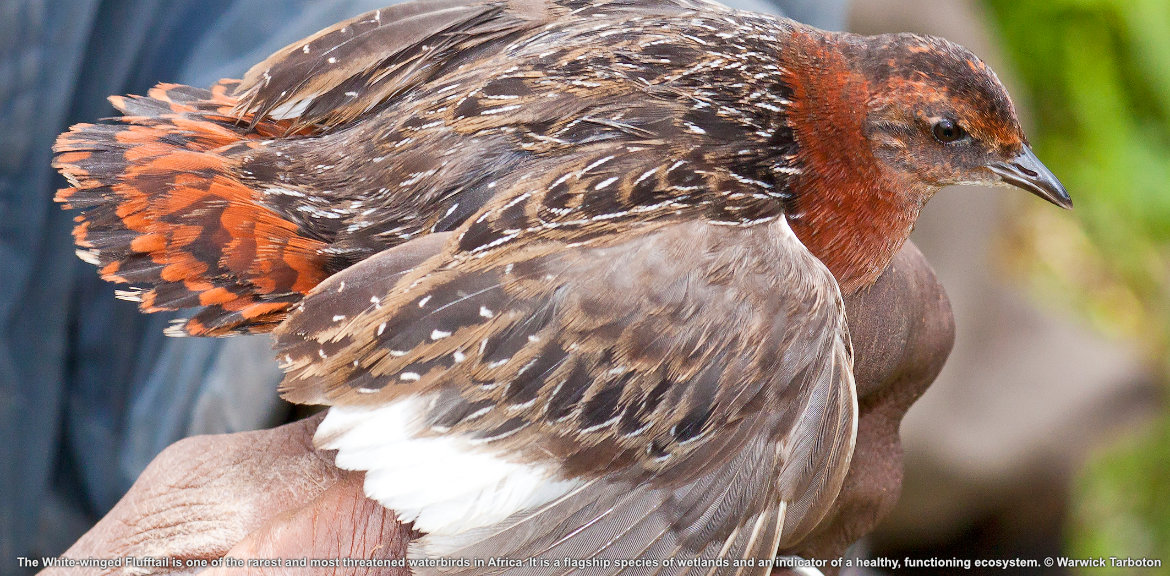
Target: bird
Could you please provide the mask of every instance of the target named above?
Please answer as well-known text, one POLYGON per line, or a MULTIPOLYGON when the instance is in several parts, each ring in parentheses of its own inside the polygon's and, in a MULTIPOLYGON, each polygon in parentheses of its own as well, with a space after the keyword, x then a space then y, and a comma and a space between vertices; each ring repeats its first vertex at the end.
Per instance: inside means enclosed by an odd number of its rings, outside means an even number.
POLYGON ((707 0, 415 0, 359 15, 283 48, 244 74, 206 89, 161 83, 144 95, 110 97, 121 116, 71 128, 56 141, 54 165, 70 182, 55 198, 76 215, 76 252, 145 312, 191 310, 167 334, 209 336, 270 332, 285 377, 279 391, 291 402, 328 406, 314 443, 335 453, 339 468, 365 472, 364 492, 419 531, 409 553, 415 574, 766 574, 778 550, 792 549, 815 529, 837 496, 853 456, 858 414, 851 343, 842 298, 872 285, 908 237, 923 205, 943 186, 974 183, 1019 187, 1063 208, 1073 206, 1065 188, 1033 153, 1006 89, 982 59, 946 39, 905 33, 873 36, 824 31, 787 19, 730 9, 707 0))

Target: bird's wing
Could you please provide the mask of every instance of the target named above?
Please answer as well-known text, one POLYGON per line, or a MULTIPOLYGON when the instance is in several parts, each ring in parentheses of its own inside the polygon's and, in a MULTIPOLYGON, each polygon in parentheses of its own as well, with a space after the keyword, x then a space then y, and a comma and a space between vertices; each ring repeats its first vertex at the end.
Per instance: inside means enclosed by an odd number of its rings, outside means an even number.
MULTIPOLYGON (((521 194, 427 248, 436 254, 416 266, 419 256, 401 257, 417 240, 353 266, 322 283, 277 330, 278 350, 288 373, 282 390, 291 401, 333 405, 317 436, 323 446, 338 450, 339 466, 367 471, 366 492, 428 532, 424 554, 477 555, 602 557, 609 554, 718 555, 770 548, 782 536, 798 539, 817 522, 839 489, 853 447, 855 402, 848 337, 836 283, 779 218, 748 227, 673 219, 665 212, 640 228, 628 223, 622 234, 604 226, 607 218, 530 230, 492 226, 470 242, 477 225, 498 213, 539 209, 521 194)), ((586 191, 613 177, 600 177, 572 184, 586 191)))
POLYGON ((240 112, 258 118, 271 114, 281 117, 295 117, 298 126, 317 124, 333 126, 349 121, 388 98, 426 81, 458 54, 464 58, 478 46, 528 29, 547 20, 544 2, 462 0, 433 0, 402 3, 366 13, 334 25, 280 50, 248 71, 240 87, 240 112))
POLYGON ((248 70, 238 91, 240 115, 258 120, 267 116, 292 119, 295 129, 314 125, 325 130, 348 122, 379 105, 461 65, 495 54, 506 44, 571 12, 583 18, 616 17, 633 14, 676 13, 688 10, 727 10, 719 4, 702 0, 610 0, 587 2, 580 0, 415 0, 372 11, 339 23, 285 47, 248 70))

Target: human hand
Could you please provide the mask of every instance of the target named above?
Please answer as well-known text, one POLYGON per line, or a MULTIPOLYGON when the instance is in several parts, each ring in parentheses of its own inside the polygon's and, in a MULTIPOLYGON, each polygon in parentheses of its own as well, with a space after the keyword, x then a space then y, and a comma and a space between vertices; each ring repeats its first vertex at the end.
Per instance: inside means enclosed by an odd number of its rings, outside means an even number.
POLYGON ((123 566, 105 569, 54 568, 41 571, 42 576, 86 576, 92 574, 186 574, 247 576, 257 574, 409 575, 405 568, 336 567, 310 568, 287 565, 301 559, 403 559, 412 532, 398 522, 393 513, 363 495, 361 474, 336 469, 331 452, 315 451, 311 438, 323 414, 269 430, 187 438, 169 447, 156 457, 118 504, 62 556, 75 559, 123 559, 123 566), (127 565, 125 557, 148 558, 183 563, 179 566, 127 565), (260 559, 285 563, 279 567, 246 565, 260 559), (227 557, 245 563, 244 567, 226 567, 227 557))

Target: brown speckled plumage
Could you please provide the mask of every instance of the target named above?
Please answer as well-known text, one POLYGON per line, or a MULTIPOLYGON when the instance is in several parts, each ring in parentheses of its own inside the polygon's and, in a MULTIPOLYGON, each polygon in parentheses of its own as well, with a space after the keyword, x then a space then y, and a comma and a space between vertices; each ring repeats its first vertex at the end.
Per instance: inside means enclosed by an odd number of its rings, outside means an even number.
MULTIPOLYGON (((286 398, 298 402, 365 408, 424 398, 418 438, 454 438, 509 462, 549 466, 574 488, 557 499, 469 532, 426 535, 417 548, 465 556, 765 558, 813 531, 840 488, 854 445, 856 408, 851 349, 840 296, 872 284, 907 237, 923 203, 946 183, 1005 180, 1066 206, 1068 197, 1030 153, 1003 87, 979 59, 945 40, 908 35, 869 38, 823 31, 698 0, 440 0, 402 4, 356 17, 284 48, 236 81, 223 81, 209 92, 164 84, 144 98, 114 98, 125 116, 110 124, 76 126, 58 140, 56 165, 73 183, 57 199, 81 209, 76 242, 108 279, 130 284, 145 310, 200 308, 176 333, 208 335, 275 330, 286 398)), ((767 570, 728 567, 661 574, 761 574, 767 570)), ((511 575, 563 573, 531 566, 499 572, 511 575)), ((482 569, 426 568, 421 573, 483 573, 482 569)), ((652 573, 614 568, 597 574, 652 573)))

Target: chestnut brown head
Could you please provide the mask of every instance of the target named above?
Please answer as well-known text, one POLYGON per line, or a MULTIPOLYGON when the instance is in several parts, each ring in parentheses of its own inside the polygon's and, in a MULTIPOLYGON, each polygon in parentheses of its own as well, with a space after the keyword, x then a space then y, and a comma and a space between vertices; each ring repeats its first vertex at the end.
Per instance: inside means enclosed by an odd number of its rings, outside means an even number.
POLYGON ((991 68, 968 50, 945 39, 911 34, 893 34, 861 39, 858 49, 866 55, 855 60, 870 89, 864 131, 871 144, 874 157, 889 168, 913 177, 933 187, 957 184, 1010 185, 1023 188, 1061 207, 1071 208, 1072 202, 1061 183, 1035 156, 1023 131, 1009 95, 991 68))

